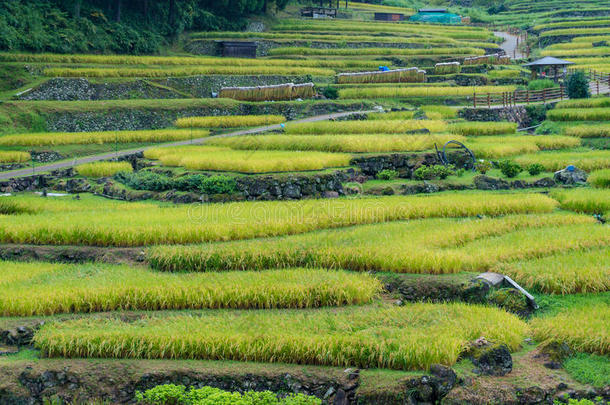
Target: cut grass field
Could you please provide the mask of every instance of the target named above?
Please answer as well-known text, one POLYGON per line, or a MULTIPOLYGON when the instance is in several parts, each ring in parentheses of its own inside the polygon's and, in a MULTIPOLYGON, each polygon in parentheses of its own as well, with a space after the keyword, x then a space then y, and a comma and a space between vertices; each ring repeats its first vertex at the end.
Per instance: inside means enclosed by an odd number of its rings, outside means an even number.
POLYGON ((237 309, 304 308, 361 304, 370 302, 381 290, 380 282, 369 275, 317 269, 300 269, 274 270, 266 272, 231 272, 203 275, 158 273, 141 267, 94 264, 71 265, 65 264, 1 262, 3 278, 0 282, 0 315, 5 316, 21 316, 50 315, 62 313, 100 312, 122 310, 164 310, 232 308, 237 309))
POLYGON ((316 200, 190 205, 175 206, 163 204, 110 201, 83 194, 81 200, 57 199, 42 199, 33 195, 0 198, 0 225, 0 241, 7 243, 19 243, 65 245, 120 246, 141 246, 159 244, 183 244, 278 236, 353 225, 422 218, 471 216, 479 214, 493 216, 521 213, 545 213, 555 209, 558 202, 544 195, 523 193, 516 194, 467 192, 413 197, 394 196, 379 198, 316 200))
POLYGON ((160 148, 154 148, 143 152, 146 158, 158 160, 165 166, 177 166, 192 170, 227 171, 245 173, 261 173, 318 170, 328 168, 349 166, 352 156, 347 154, 316 152, 266 151, 253 151, 233 150, 229 148, 202 146, 182 146, 184 147, 160 148))
POLYGON ((124 131, 82 132, 56 132, 44 133, 20 134, 0 136, 0 146, 41 146, 101 144, 114 143, 138 143, 142 142, 157 143, 184 140, 191 138, 197 138, 209 136, 209 131, 200 129, 193 130, 185 129, 160 129, 158 130, 124 131))
POLYGON ((591 247, 607 246, 610 242, 607 230, 590 217, 565 213, 545 215, 523 215, 477 220, 431 219, 359 226, 340 230, 326 230, 300 235, 216 244, 184 246, 157 246, 148 250, 148 260, 155 269, 166 271, 214 271, 286 268, 298 266, 311 267, 341 268, 357 271, 390 271, 399 273, 446 274, 468 271, 487 271, 499 262, 528 259, 570 250, 591 247))
POLYGON ((209 311, 199 316, 178 316, 163 318, 150 318, 128 323, 115 320, 81 320, 47 324, 35 334, 35 345, 47 357, 136 358, 163 359, 214 359, 340 366, 345 367, 377 367, 403 370, 426 369, 434 363, 453 365, 468 342, 482 336, 516 350, 527 331, 527 325, 516 317, 500 309, 462 304, 409 304, 403 307, 380 305, 329 310, 237 311, 209 311))
POLYGON ((442 132, 446 130, 447 125, 444 121, 436 120, 367 120, 365 121, 324 121, 305 123, 288 123, 285 128, 285 133, 291 135, 308 135, 345 134, 397 134, 426 129, 431 132, 442 132))
POLYGON ((393 87, 349 88, 339 90, 339 96, 343 99, 372 98, 398 98, 421 97, 472 97, 474 93, 478 94, 491 93, 512 92, 517 88, 514 86, 480 86, 476 87, 468 86, 438 87, 437 86, 423 87, 393 87))
POLYGON ((389 152, 412 151, 423 151, 433 149, 435 144, 442 145, 451 139, 465 142, 465 138, 453 135, 385 135, 381 134, 347 135, 283 135, 263 135, 216 139, 207 144, 228 147, 233 149, 254 150, 280 150, 303 151, 344 152, 358 153, 363 152, 389 152))
POLYGON ((524 286, 543 293, 553 294, 593 293, 610 291, 610 248, 563 252, 559 254, 541 258, 498 265, 495 271, 509 276, 518 281, 524 286))
POLYGON ((279 115, 236 115, 234 116, 221 116, 199 117, 191 117, 179 118, 175 124, 178 128, 231 128, 238 127, 261 126, 265 125, 278 124, 286 121, 286 117, 279 115))
POLYGON ((106 177, 110 177, 120 172, 132 172, 133 168, 129 162, 94 162, 76 166, 76 170, 79 175, 87 177, 97 178, 106 177))
POLYGON ((592 151, 588 150, 584 150, 580 152, 576 151, 553 151, 528 154, 516 157, 515 161, 523 167, 536 163, 543 165, 547 171, 557 171, 565 168, 569 165, 573 165, 588 172, 601 169, 610 168, 610 151, 606 150, 598 150, 592 151))

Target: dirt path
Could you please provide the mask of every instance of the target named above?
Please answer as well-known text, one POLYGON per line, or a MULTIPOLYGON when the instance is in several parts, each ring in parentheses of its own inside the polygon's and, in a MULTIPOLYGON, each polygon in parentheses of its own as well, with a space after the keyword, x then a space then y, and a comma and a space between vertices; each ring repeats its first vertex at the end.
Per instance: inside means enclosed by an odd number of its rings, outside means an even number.
POLYGON ((524 56, 518 48, 518 36, 505 32, 494 32, 495 35, 504 39, 504 42, 500 46, 506 53, 508 55, 513 59, 522 59, 524 56))
MULTIPOLYGON (((194 144, 202 144, 211 139, 231 137, 265 132, 280 129, 282 124, 277 124, 232 132, 215 136, 206 137, 169 143, 157 144, 133 149, 121 150, 114 152, 82 157, 68 161, 47 164, 30 168, 21 169, 3 173, 0 173, 0 180, 30 176, 34 174, 72 167, 77 165, 115 158, 142 152, 149 149, 159 147, 170 147, 194 144)), ((360 114, 374 112, 373 111, 359 111, 345 112, 321 115, 293 121, 291 123, 313 122, 339 118, 355 114, 360 114)))

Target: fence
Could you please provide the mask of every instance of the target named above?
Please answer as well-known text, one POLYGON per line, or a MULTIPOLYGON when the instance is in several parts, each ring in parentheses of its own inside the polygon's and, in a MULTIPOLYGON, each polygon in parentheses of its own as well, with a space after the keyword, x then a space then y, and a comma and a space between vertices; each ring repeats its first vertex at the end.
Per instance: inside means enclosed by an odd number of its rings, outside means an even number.
POLYGON ((590 81, 590 88, 592 95, 610 94, 610 73, 604 73, 591 69, 569 69, 568 72, 570 73, 574 73, 578 71, 583 72, 590 81))
POLYGON ((565 86, 561 86, 556 88, 550 88, 536 91, 528 90, 516 90, 513 92, 489 93, 478 94, 474 93, 472 99, 474 108, 487 106, 489 109, 493 105, 511 106, 526 103, 543 102, 567 99, 567 92, 565 86))

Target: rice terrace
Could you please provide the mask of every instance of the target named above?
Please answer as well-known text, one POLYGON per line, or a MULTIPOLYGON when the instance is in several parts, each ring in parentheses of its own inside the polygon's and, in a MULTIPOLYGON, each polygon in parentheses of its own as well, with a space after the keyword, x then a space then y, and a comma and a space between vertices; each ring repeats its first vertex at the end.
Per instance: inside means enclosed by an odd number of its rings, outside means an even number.
POLYGON ((0 3, 0 405, 216 405, 535 404, 602 405, 610 401, 610 0, 136 0, 5 0, 0 3))

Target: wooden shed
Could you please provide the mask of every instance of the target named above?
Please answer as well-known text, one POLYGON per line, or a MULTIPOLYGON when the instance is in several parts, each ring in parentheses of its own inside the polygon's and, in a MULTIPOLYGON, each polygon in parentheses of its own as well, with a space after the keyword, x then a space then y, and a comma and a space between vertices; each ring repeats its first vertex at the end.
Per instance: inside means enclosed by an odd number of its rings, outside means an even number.
POLYGON ((402 21, 405 19, 405 15, 400 13, 393 13, 375 12, 374 15, 374 20, 379 21, 402 21))
POLYGON ((257 50, 258 44, 254 41, 222 41, 221 45, 222 47, 222 55, 225 57, 252 58, 256 58, 257 54, 257 50))

